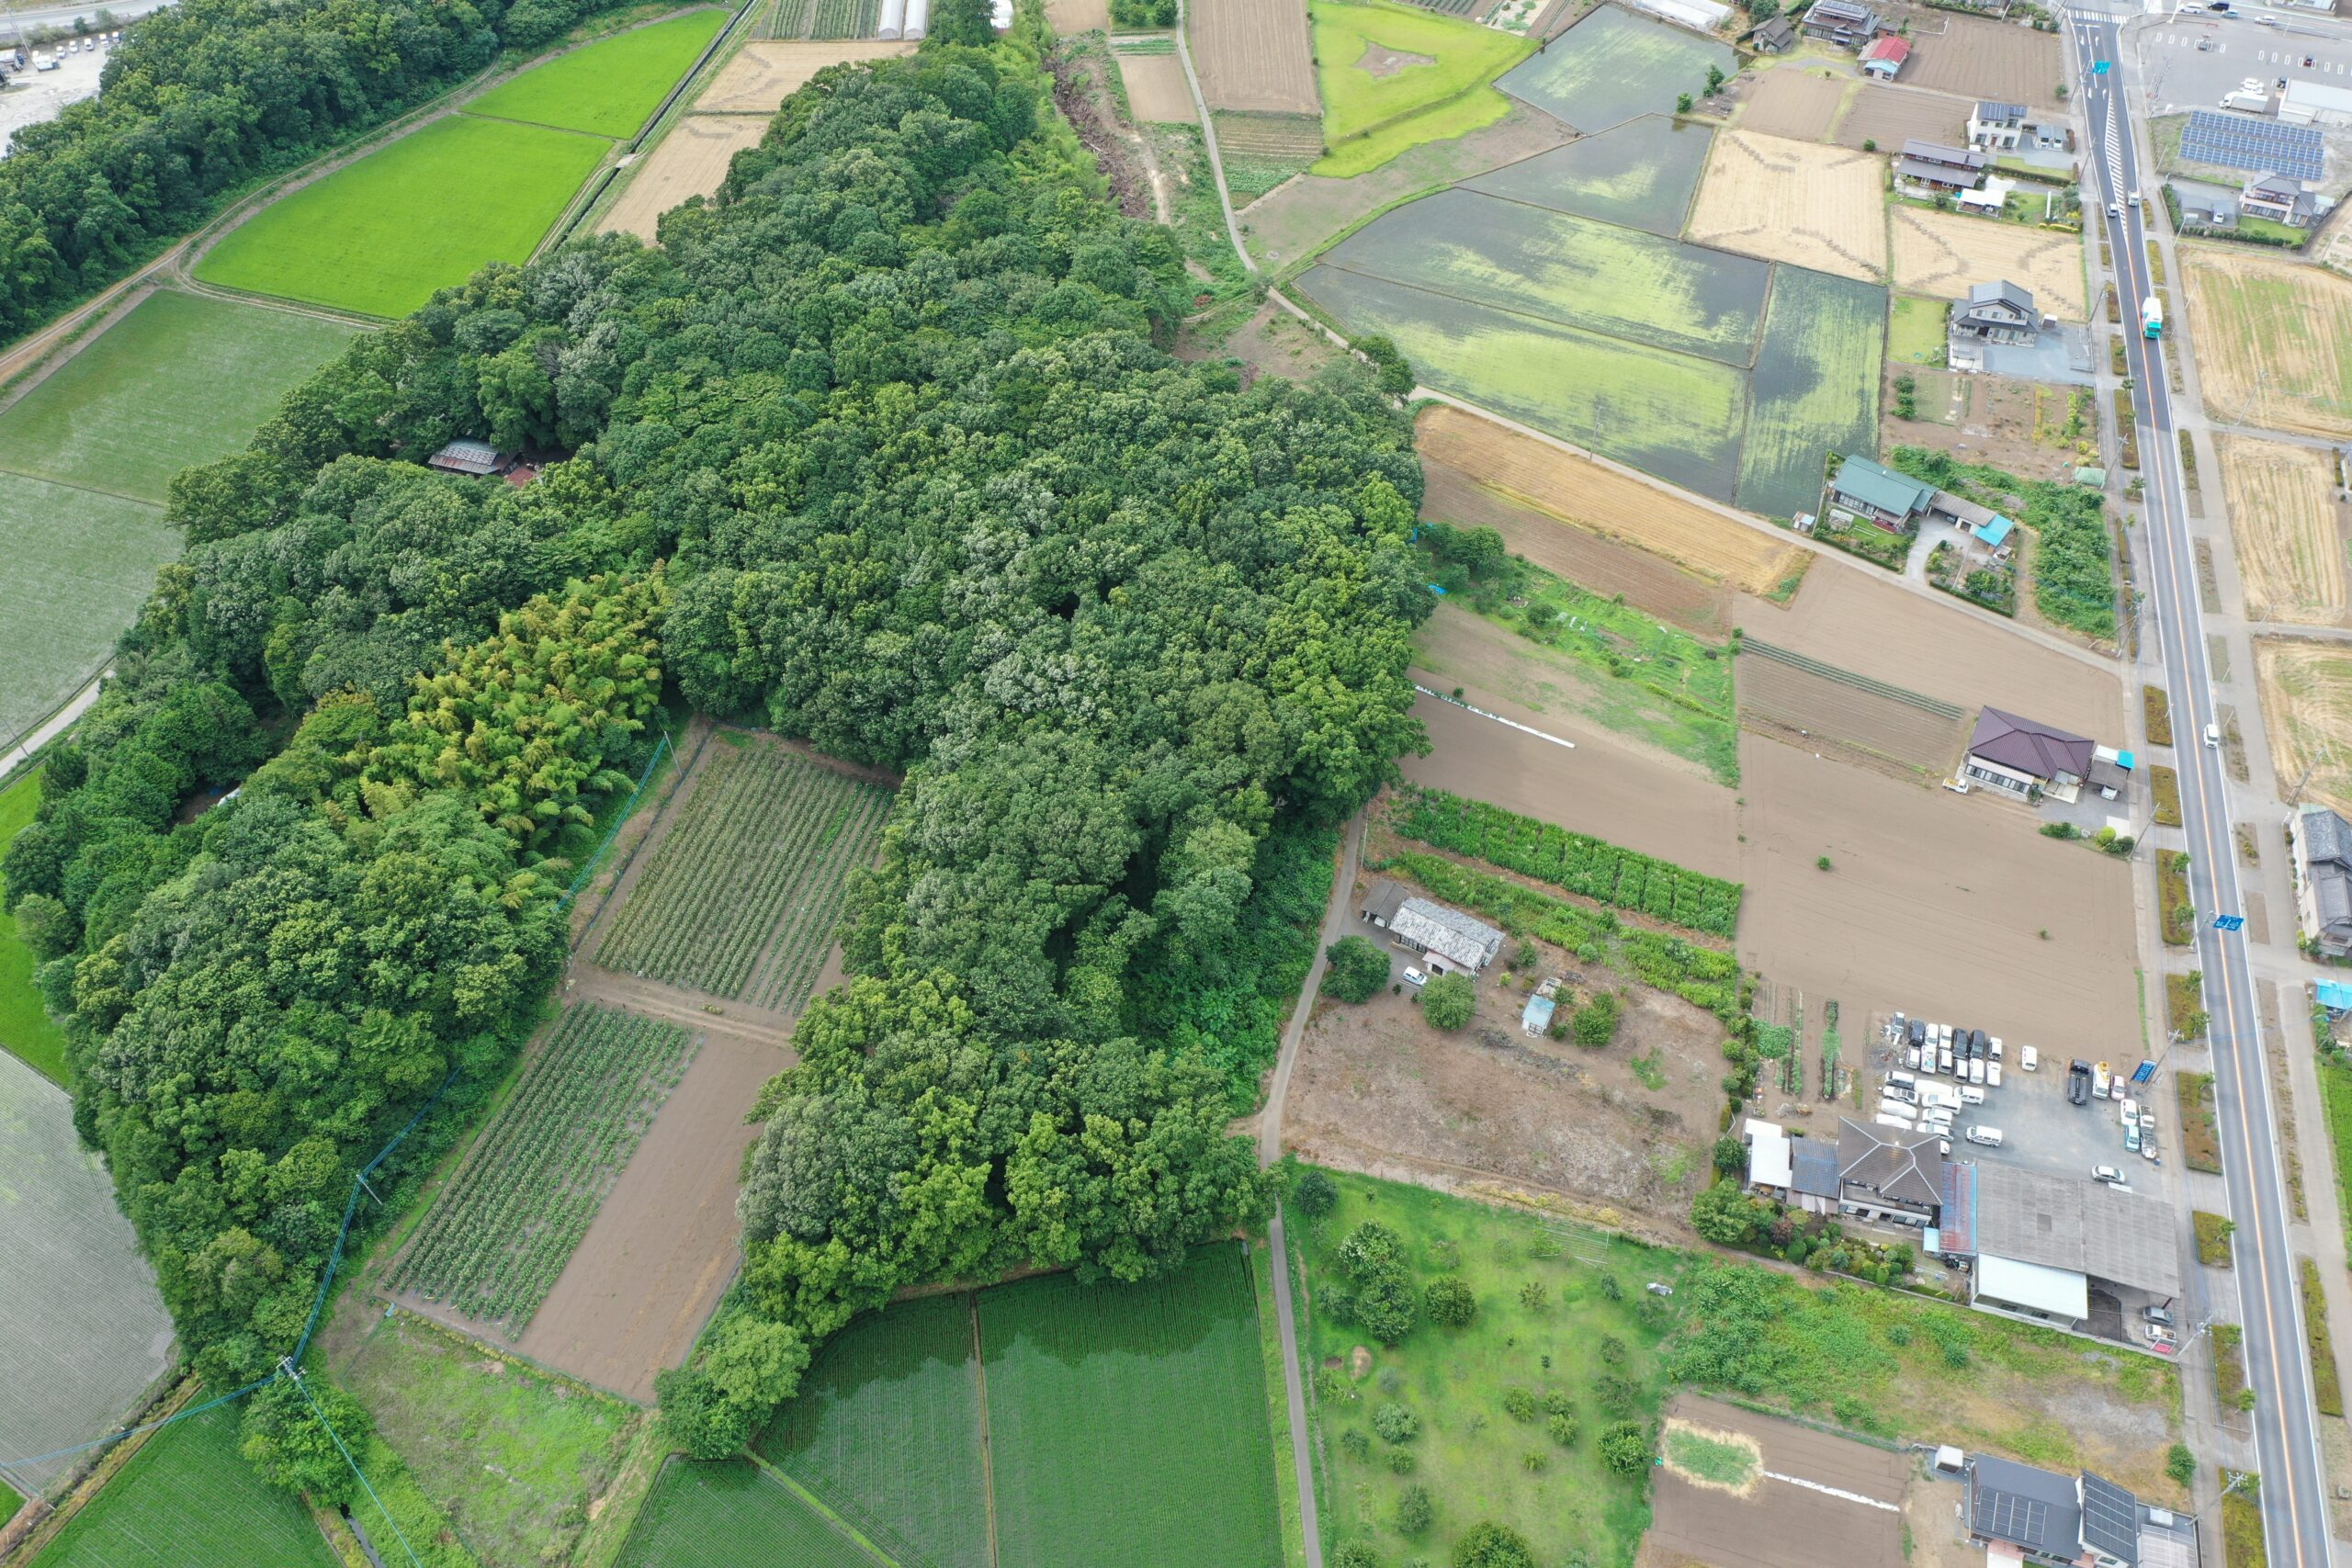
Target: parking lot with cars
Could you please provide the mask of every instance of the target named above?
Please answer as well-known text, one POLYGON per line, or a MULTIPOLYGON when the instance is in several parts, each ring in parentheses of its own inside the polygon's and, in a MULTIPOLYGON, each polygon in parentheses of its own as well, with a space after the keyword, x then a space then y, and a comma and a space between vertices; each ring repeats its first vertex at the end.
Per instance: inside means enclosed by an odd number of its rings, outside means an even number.
POLYGON ((2141 65, 2156 116, 2219 107, 2250 77, 2274 91, 2281 81, 2305 80, 2335 87, 2352 88, 2352 40, 2293 30, 2292 24, 2267 25, 2257 17, 2232 13, 2187 14, 2154 22, 2136 35, 2141 65))

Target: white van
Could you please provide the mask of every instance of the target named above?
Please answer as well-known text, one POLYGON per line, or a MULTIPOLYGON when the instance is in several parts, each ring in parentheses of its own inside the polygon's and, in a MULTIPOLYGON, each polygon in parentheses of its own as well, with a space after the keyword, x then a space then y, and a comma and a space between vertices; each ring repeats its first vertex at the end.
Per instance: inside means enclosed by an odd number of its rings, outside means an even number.
POLYGON ((1903 1131, 1917 1131, 1915 1124, 1911 1120, 1883 1111, 1873 1118, 1878 1124, 1903 1131))
POLYGON ((1999 1147, 2003 1142, 2003 1134, 1999 1128, 1981 1125, 1972 1125, 1966 1132, 1965 1138, 1971 1143, 1988 1147, 1999 1147))
POLYGON ((2221 742, 2221 736, 2217 725, 2210 723, 2203 728, 2203 742, 2206 747, 2212 749, 2219 749, 2221 742))
POLYGON ((1971 1086, 1962 1089, 1961 1092, 1963 1104, 1970 1105, 1980 1105, 1984 1103, 1986 1099, 1985 1090, 1982 1088, 1971 1086))
POLYGON ((2038 1070, 2038 1052, 2036 1047, 2030 1044, 2021 1046, 2019 1064, 2021 1069, 2028 1072, 2034 1072, 2038 1070))
POLYGON ((2002 1065, 1996 1060, 1986 1066, 1986 1087, 1993 1089, 2001 1088, 2002 1077, 2002 1065))

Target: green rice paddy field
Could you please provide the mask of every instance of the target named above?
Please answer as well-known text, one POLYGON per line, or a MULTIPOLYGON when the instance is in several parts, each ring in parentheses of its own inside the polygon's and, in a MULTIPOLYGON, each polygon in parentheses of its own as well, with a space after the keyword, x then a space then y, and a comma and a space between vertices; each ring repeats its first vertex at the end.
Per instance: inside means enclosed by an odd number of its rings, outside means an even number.
POLYGON ((466 106, 468 113, 622 139, 636 136, 653 109, 727 21, 727 12, 715 8, 695 11, 594 42, 526 72, 466 106))
MULTIPOLYGON (((19 937, 13 919, 0 924, 0 1045, 60 1086, 67 1082, 63 1033, 48 1015, 32 981, 37 960, 19 937)), ((41 774, 36 768, 0 792, 0 851, 32 820, 40 802, 41 774)))
POLYGON ((355 334, 349 326, 295 312, 164 289, 154 293, 0 414, 0 469, 160 503, 174 474, 186 466, 212 461, 242 449, 293 385, 348 346, 355 334))
POLYGON ((1713 135, 1705 126, 1679 122, 1662 115, 1651 115, 1462 182, 1464 188, 1636 229, 1670 239, 1679 237, 1703 173, 1713 135))
POLYGON ((1702 92, 1710 63, 1730 74, 1737 61, 1730 47, 1700 39, 1669 25, 1604 5, 1592 11, 1538 54, 1501 77, 1498 87, 1589 135, 1641 115, 1670 113, 1679 94, 1702 92))
POLYGON ((1751 405, 1736 499, 1742 508, 1781 518, 1809 508, 1821 492, 1826 451, 1869 454, 1876 450, 1878 371, 1884 343, 1888 292, 1882 287, 1796 267, 1778 265, 1763 340, 1751 379, 1751 405))
POLYGON ((335 1559, 313 1521, 292 1495, 266 1484, 238 1451, 238 1406, 229 1405, 175 1423, 156 1433, 37 1558, 39 1568, 335 1568, 335 1559))
POLYGON ((197 276, 208 283, 389 318, 404 315, 424 304, 436 289, 462 282, 488 262, 524 261, 611 145, 605 140, 580 133, 458 114, 436 120, 281 200, 227 234, 198 264, 197 276))
MULTIPOLYGON (((755 1443, 758 1457, 805 1492, 839 1534, 855 1534, 892 1559, 949 1568, 984 1568, 991 1560, 1025 1568, 1190 1568, 1198 1563, 1272 1568, 1282 1561, 1266 1378, 1255 1292, 1240 1247, 1230 1243, 1202 1247, 1174 1276, 1145 1285, 1081 1287, 1067 1274, 901 1303, 853 1325, 821 1348, 797 1397, 755 1443)), ((756 1559, 760 1542, 741 1530, 689 1549, 680 1519, 703 1517, 694 1491, 707 1472, 715 1486, 755 1491, 734 1472, 688 1466, 665 1475, 623 1559, 629 1568, 668 1568, 756 1559)))
MULTIPOLYGON (((745 1460, 698 1464, 673 1458, 659 1479, 621 1554, 620 1568, 739 1568, 744 1564, 790 1564, 794 1568, 876 1568, 876 1560, 787 1483, 745 1460)), ((901 1486, 917 1485, 916 1478, 899 1477, 901 1486)))
POLYGON ((1754 356, 1772 264, 1457 187, 1442 191, 1385 216, 1324 254, 1324 264, 1629 341, 1744 367, 1754 356))
POLYGON ((1315 0, 1309 6, 1329 154, 1313 166, 1316 174, 1346 178, 1378 167, 1415 145, 1459 137, 1501 118, 1510 106, 1490 85, 1496 76, 1530 53, 1530 44, 1509 33, 1385 0, 1315 0), (1419 62, 1399 64, 1396 56, 1419 57, 1419 62))
POLYGON ((0 558, 9 562, 8 598, 23 611, 0 617, 0 745, 11 742, 52 712, 104 665, 122 631, 152 589, 156 570, 180 554, 177 535, 162 525, 160 507, 147 502, 19 477, 0 485, 0 558))

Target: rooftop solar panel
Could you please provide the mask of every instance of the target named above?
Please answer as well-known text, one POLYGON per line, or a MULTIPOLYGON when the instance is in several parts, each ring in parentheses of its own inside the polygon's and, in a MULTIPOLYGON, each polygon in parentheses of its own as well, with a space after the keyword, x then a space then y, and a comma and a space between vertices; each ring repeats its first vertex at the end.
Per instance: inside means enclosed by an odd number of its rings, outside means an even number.
POLYGON ((2324 169, 2324 142, 2319 131, 2312 128, 2200 110, 2193 111, 2183 134, 2180 155, 2184 160, 2256 172, 2275 172, 2298 180, 2319 180, 2324 169))
POLYGON ((2043 1542, 2047 1527, 2047 1507, 2041 1502, 2004 1492, 1988 1490, 1984 1497, 1984 1510, 1994 1534, 1999 1538, 2021 1543, 2040 1544, 2043 1542))

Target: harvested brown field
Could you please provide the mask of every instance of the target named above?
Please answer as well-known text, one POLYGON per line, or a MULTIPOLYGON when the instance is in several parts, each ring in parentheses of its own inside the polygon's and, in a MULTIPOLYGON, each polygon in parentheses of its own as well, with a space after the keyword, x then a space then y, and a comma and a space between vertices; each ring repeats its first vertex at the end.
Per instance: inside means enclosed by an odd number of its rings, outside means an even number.
POLYGON ((1894 209, 1894 277, 1897 288, 1954 299, 1962 299, 1972 285, 1988 278, 2007 278, 2030 288, 2046 313, 2078 321, 2087 318, 2084 253, 2079 236, 2006 222, 1905 206, 1894 209))
MULTIPOLYGON (((1787 609, 1747 600, 1736 607, 1737 624, 1756 636, 1827 664, 1869 675, 1960 707, 1973 723, 1976 707, 1987 704, 2110 743, 2120 741, 2123 717, 2123 690, 2110 665, 2058 652, 1933 597, 1905 589, 1871 567, 1826 558, 1815 565, 1804 590, 1787 609)), ((1749 667, 1743 657, 1740 677, 1745 681, 1749 667)))
POLYGON ((1066 37, 1092 30, 1107 30, 1111 26, 1107 0, 1046 0, 1045 8, 1047 22, 1057 35, 1066 37))
POLYGON ((2200 379, 2209 409, 2216 417, 2261 427, 2329 437, 2352 436, 2352 283, 2313 266, 2236 254, 2211 246, 2183 246, 2182 253, 2200 379))
POLYGON ((1860 754, 1851 759, 1866 766, 1894 767, 1900 776, 1945 775, 1957 761, 1973 717, 1861 675, 1792 655, 1756 637, 1746 639, 1737 669, 1736 693, 1741 723, 1810 750, 1834 745, 1860 754))
POLYGON ((1849 84, 1846 79, 1787 67, 1762 72, 1735 122, 1744 130, 1802 141, 1819 141, 1827 139, 1849 84))
POLYGON ((1135 118, 1139 123, 1198 123, 1181 62, 1172 54, 1150 56, 1119 55, 1116 61, 1135 118))
POLYGON ((695 107, 704 113, 754 113, 773 116, 786 97, 828 65, 849 62, 901 56, 912 53, 917 44, 865 39, 829 40, 754 40, 748 42, 706 90, 695 107))
POLYGON ((1689 240, 1870 281, 1883 279, 1886 266, 1885 167, 1875 156, 1741 130, 1718 133, 1687 232, 1689 240))
POLYGON ((1544 975, 1569 976, 1580 994, 1626 984, 1623 1020, 1615 1042, 1600 1050, 1523 1033, 1519 1019, 1527 993, 1501 986, 1498 974, 1477 986, 1475 1019, 1458 1033, 1430 1029, 1410 997, 1384 993, 1359 1006, 1319 1005, 1304 1037, 1285 1107, 1283 1139, 1304 1155, 1352 1168, 1489 1177, 1567 1193, 1620 1214, 1630 1212, 1679 1230, 1705 1170, 1721 1100, 1723 1023, 1696 1007, 1539 942, 1544 975), (1645 1086, 1630 1064, 1638 1055, 1653 1065, 1657 1090, 1645 1086))
POLYGON ((1989 1032, 2095 1058, 2125 1059, 2140 1050, 2130 863, 2037 835, 2021 808, 1897 780, 1744 731, 1741 738, 1740 877, 1747 885, 1739 956, 1779 987, 1840 1000, 1849 1016, 1899 1010, 1928 1017, 1964 1014, 1989 1032))
POLYGON ((2282 788, 2304 779, 2303 793, 2342 814, 2352 815, 2352 648, 2276 638, 2254 638, 2256 675, 2276 775, 2282 788))
POLYGON ((1936 93, 1922 92, 1897 85, 1866 83, 1861 85, 1836 130, 1836 141, 1846 147, 1860 150, 1865 141, 1874 141, 1876 151, 1886 155, 1898 152, 1905 139, 1928 140, 1949 144, 1962 144, 1970 107, 1966 101, 1936 93))
POLYGON ((1651 551, 1692 570, 1751 592, 1766 593, 1802 570, 1802 548, 1663 486, 1648 483, 1449 405, 1426 408, 1419 420, 1418 444, 1422 455, 1470 476, 1498 498, 1577 528, 1651 551))
POLYGON ((1497 528, 1512 553, 1603 596, 1621 596, 1629 604, 1668 622, 1712 637, 1724 637, 1730 630, 1731 592, 1724 585, 1641 549, 1580 528, 1566 526, 1543 513, 1499 496, 1464 472, 1421 452, 1425 487, 1420 516, 1463 526, 1497 528))
POLYGON ((620 197, 598 225, 603 231, 633 233, 649 242, 656 240, 659 217, 694 196, 711 196, 721 186, 734 153, 757 143, 769 127, 764 116, 690 114, 681 118, 635 171, 620 197))
POLYGON ((2217 438, 2220 460, 2249 620, 2341 626, 2352 617, 2346 590, 2346 542, 2343 508, 2336 499, 2332 455, 2321 450, 2224 434, 2217 438))
POLYGON ((1904 79, 1913 86, 1944 92, 1963 98, 2021 103, 2050 110, 2063 107, 2057 92, 2064 79, 2058 36, 2008 23, 1938 13, 1932 19, 1915 15, 1911 30, 1912 51, 1904 70, 1904 79))
POLYGON ((1727 1433, 1741 1447, 1751 1443, 1760 1451, 1759 1474, 1744 1492, 1695 1481, 1669 1462, 1653 1473, 1652 1520, 1638 1561, 1645 1568, 1681 1568, 1693 1563, 1714 1568, 1811 1568, 1829 1562, 1843 1568, 1900 1568, 1905 1560, 1901 1503, 1914 1468, 1903 1455, 1685 1393, 1675 1399, 1667 1420, 1669 1432, 1682 1423, 1720 1443, 1727 1433))
POLYGON ((1195 0, 1189 9, 1190 44, 1204 97, 1212 108, 1308 115, 1320 115, 1306 0, 1195 0))

